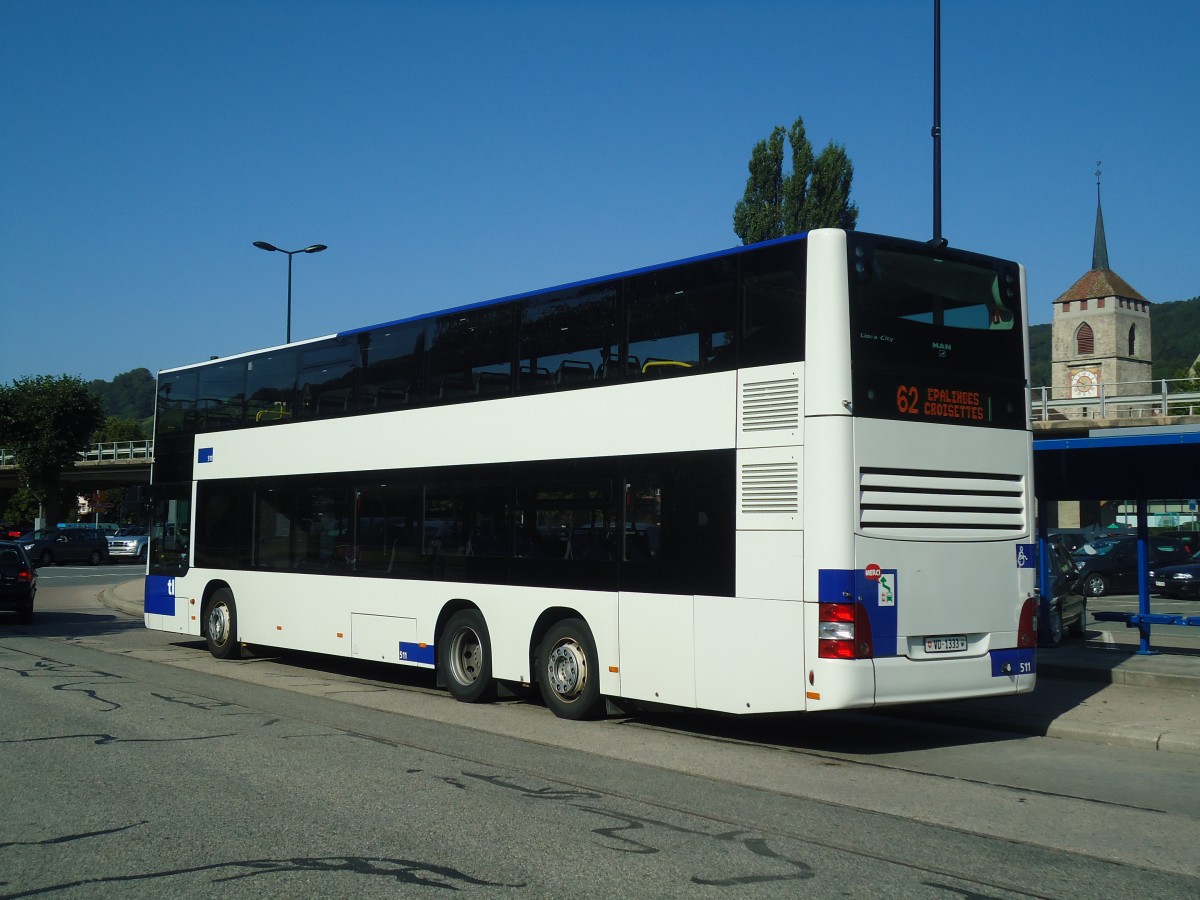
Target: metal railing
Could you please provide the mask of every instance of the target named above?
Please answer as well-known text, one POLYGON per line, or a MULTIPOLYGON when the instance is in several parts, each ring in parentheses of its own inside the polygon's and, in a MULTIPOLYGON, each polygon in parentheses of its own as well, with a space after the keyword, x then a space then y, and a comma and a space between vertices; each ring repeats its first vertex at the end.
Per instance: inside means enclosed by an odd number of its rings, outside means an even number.
MULTIPOLYGON (((78 462, 82 464, 98 464, 110 462, 152 462, 154 454, 154 440, 140 440, 97 443, 89 445, 84 449, 77 452, 78 462)), ((16 467, 15 454, 8 449, 0 448, 0 467, 16 467)))
POLYGON ((1196 390, 1196 379, 1162 379, 1154 381, 1098 383, 1093 397, 1063 397, 1070 390, 1065 387, 1034 387, 1031 392, 1032 420, 1044 422, 1075 420, 1131 420, 1189 416, 1200 416, 1200 390, 1196 390))
POLYGON ((80 462, 91 463, 126 461, 149 461, 153 459, 153 440, 143 440, 139 441, 126 441, 91 444, 87 449, 79 451, 80 462))

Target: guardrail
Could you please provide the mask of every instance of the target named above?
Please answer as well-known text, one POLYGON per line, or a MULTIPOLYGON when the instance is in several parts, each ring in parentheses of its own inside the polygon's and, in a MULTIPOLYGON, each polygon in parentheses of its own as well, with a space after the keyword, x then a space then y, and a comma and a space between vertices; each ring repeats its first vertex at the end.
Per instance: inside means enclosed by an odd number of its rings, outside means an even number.
MULTIPOLYGON (((154 440, 149 440, 94 443, 77 452, 79 464, 97 464, 109 462, 149 462, 153 460, 154 452, 154 440)), ((7 449, 0 448, 0 467, 16 467, 15 453, 7 449)))
POLYGON ((91 444, 87 449, 79 451, 80 461, 87 463, 112 462, 119 461, 148 461, 153 459, 153 440, 141 440, 91 444))
POLYGON ((1073 420, 1119 419, 1124 420, 1151 419, 1167 417, 1200 416, 1200 390, 1196 390, 1196 379, 1161 379, 1156 381, 1146 381, 1119 383, 1098 383, 1094 396, 1054 397, 1054 392, 1065 393, 1067 388, 1036 387, 1031 390, 1032 421, 1047 422, 1073 420))

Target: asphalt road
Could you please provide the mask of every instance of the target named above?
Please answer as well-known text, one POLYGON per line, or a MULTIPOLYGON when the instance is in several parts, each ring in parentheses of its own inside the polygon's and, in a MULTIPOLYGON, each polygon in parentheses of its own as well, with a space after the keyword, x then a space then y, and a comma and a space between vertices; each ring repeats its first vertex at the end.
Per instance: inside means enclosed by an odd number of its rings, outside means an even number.
POLYGON ((129 575, 85 570, 46 572, 34 626, 0 625, 0 881, 0 897, 417 895, 548 896, 981 897, 1192 897, 1200 893, 1200 781, 1194 757, 999 734, 859 714, 763 720, 651 714, 572 724, 521 698, 486 706, 456 704, 423 674, 292 655, 216 662, 197 641, 159 633, 95 604, 96 579, 129 575))

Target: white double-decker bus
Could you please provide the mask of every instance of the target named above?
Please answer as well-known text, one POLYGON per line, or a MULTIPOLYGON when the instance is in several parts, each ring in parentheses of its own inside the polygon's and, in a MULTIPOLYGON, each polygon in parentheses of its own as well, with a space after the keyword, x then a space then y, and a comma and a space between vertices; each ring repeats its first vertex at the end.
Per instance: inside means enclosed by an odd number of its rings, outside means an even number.
POLYGON ((825 230, 160 372, 155 430, 154 516, 145 603, 147 627, 205 637, 213 655, 233 658, 247 643, 435 669, 454 698, 483 702, 505 685, 536 685, 550 710, 568 719, 602 715, 606 699, 747 714, 829 710, 1030 691, 1034 685, 1036 615, 1024 271, 1013 262, 901 239, 825 230))

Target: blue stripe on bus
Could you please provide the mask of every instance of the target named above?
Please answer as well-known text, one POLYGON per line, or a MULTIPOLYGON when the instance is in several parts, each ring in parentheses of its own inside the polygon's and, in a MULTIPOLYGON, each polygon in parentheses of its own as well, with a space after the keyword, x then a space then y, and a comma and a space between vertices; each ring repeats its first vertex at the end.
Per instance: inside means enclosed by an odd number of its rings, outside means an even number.
POLYGON ((746 252, 761 247, 805 240, 808 235, 807 231, 754 244, 734 247, 673 261, 550 287, 467 304, 339 332, 334 336, 344 338, 379 328, 396 326, 446 315, 533 297, 562 290, 575 289, 618 279, 636 276, 663 269, 746 252))
POLYGON ((400 641, 399 646, 399 660, 403 662, 434 666, 434 646, 430 644, 400 641))
POLYGON ((861 603, 868 614, 875 658, 897 656, 898 614, 899 598, 897 569, 880 569, 881 578, 868 578, 864 570, 822 569, 818 573, 818 601, 825 603, 844 603, 853 600, 861 603))
POLYGON ((144 582, 144 613, 153 614, 175 616, 175 598, 174 593, 175 581, 173 577, 165 576, 147 575, 144 582))
POLYGON ((1028 675, 1036 673, 1036 657, 1034 648, 1020 649, 995 650, 990 652, 992 677, 1013 677, 1019 675, 1028 675))

